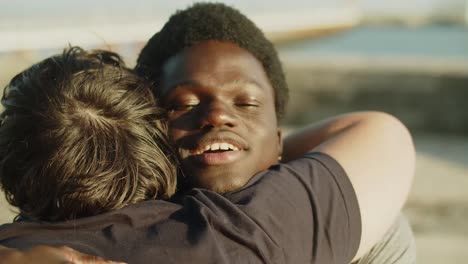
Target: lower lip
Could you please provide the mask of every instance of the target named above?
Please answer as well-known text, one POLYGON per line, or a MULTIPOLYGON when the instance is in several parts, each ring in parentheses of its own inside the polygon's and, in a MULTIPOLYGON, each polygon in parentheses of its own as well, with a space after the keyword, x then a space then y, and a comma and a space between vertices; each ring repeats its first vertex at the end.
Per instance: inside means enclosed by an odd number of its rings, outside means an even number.
POLYGON ((197 155, 191 156, 197 161, 207 165, 219 165, 231 163, 237 160, 241 157, 241 151, 224 151, 226 152, 210 153, 205 153, 197 155))

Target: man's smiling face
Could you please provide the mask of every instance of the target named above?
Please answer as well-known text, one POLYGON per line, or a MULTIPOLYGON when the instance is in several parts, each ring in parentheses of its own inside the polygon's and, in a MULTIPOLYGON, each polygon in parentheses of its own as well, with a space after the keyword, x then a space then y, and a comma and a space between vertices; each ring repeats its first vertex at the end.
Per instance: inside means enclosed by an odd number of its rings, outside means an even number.
POLYGON ((277 122, 274 103, 274 92, 261 64, 256 58, 247 51, 232 43, 213 41, 206 41, 185 49, 169 59, 165 64, 162 85, 162 102, 169 111, 169 135, 182 159, 182 168, 194 187, 200 187, 223 193, 241 188, 257 173, 277 163, 281 147, 281 135, 277 122))

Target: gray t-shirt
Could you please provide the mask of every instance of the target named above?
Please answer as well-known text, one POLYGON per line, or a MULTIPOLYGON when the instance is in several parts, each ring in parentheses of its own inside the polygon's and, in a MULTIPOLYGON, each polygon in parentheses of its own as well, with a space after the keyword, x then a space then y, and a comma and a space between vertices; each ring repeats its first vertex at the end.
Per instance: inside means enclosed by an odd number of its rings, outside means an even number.
POLYGON ((129 263, 329 263, 350 263, 359 246, 361 231, 361 223, 357 199, 351 184, 344 171, 336 161, 327 155, 319 153, 312 153, 302 158, 288 163, 276 165, 254 177, 244 189, 223 195, 202 189, 195 189, 181 199, 180 204, 157 200, 142 202, 128 206, 122 209, 92 217, 57 223, 45 223, 21 222, 0 226, 0 245, 22 249, 41 244, 58 246, 66 245, 83 252, 129 263))

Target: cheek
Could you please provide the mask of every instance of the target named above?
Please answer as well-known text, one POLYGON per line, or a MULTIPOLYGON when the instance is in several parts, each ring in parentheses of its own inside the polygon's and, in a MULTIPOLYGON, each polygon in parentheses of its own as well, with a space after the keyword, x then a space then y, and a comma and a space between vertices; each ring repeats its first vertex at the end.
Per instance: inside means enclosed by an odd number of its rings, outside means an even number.
POLYGON ((257 169, 261 170, 265 170, 269 168, 269 167, 278 163, 278 158, 280 154, 279 150, 279 146, 277 138, 269 134, 264 137, 259 142, 257 153, 257 158, 255 162, 257 169))
POLYGON ((184 136, 184 131, 176 128, 174 128, 174 126, 169 123, 169 128, 168 133, 169 139, 173 145, 179 139, 184 136))
POLYGON ((278 124, 276 119, 276 115, 268 114, 267 116, 266 114, 260 118, 257 122, 257 126, 258 126, 260 131, 261 129, 263 134, 264 132, 264 137, 270 140, 277 138, 278 124))
POLYGON ((277 125, 276 120, 270 122, 265 124, 261 129, 257 129, 254 133, 258 136, 257 141, 262 152, 268 157, 274 156, 276 160, 280 150, 278 134, 278 129, 277 125))
POLYGON ((274 160, 277 161, 279 153, 281 152, 280 147, 280 139, 278 133, 278 125, 276 117, 276 114, 272 116, 271 115, 266 119, 267 123, 265 127, 265 147, 271 153, 270 157, 273 157, 274 160))

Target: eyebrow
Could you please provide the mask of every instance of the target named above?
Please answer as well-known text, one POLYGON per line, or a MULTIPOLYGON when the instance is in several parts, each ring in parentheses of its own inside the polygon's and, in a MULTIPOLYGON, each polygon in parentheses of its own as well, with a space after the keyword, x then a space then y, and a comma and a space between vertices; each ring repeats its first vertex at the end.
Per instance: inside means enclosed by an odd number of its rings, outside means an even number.
POLYGON ((223 84, 222 85, 223 88, 228 88, 241 86, 244 87, 249 90, 258 90, 263 92, 264 91, 264 87, 263 87, 256 82, 251 80, 236 80, 223 84))
MULTIPOLYGON (((219 85, 223 88, 239 87, 240 86, 244 87, 250 90, 255 90, 264 91, 264 87, 260 85, 256 82, 251 80, 242 80, 238 79, 240 80, 235 80, 219 85)), ((176 84, 170 87, 170 89, 185 87, 198 86, 202 86, 202 84, 201 84, 195 80, 184 80, 184 81, 176 83, 176 84)))
POLYGON ((178 82, 171 85, 167 87, 162 89, 162 95, 164 96, 170 91, 180 88, 187 87, 197 86, 201 85, 197 82, 193 80, 183 80, 185 81, 178 82))

